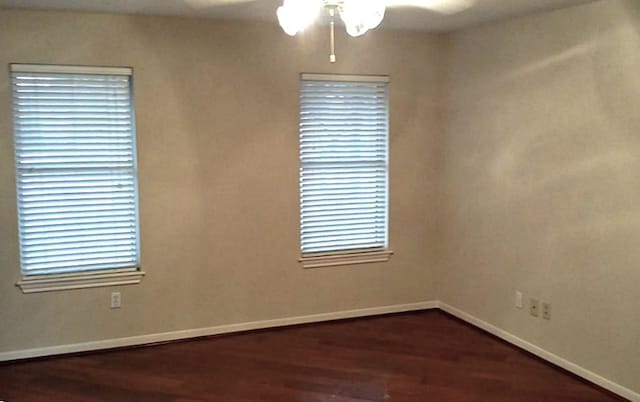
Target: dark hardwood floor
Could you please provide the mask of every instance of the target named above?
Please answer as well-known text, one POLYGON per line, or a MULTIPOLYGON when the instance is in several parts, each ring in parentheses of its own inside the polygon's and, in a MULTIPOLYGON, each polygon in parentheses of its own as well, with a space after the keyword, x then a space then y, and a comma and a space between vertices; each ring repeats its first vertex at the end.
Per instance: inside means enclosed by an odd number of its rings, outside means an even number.
POLYGON ((379 401, 411 402, 486 401, 621 401, 617 397, 439 311, 426 311, 259 331, 148 347, 14 363, 0 366, 0 400, 7 402, 40 401, 89 402, 93 401, 180 402, 211 401, 272 401, 283 402, 342 401, 346 402, 379 401))

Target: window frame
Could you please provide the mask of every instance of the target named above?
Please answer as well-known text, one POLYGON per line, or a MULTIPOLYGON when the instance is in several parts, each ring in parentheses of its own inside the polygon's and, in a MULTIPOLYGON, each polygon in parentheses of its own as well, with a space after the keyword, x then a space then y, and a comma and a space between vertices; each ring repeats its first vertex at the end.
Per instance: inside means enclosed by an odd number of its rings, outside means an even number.
MULTIPOLYGON (((298 196, 300 201, 299 216, 299 247, 300 257, 298 261, 302 264, 303 268, 318 268, 347 265, 378 263, 389 261, 394 252, 390 247, 389 215, 390 211, 389 205, 390 173, 390 140, 389 117, 390 113, 389 102, 389 85, 391 81, 389 76, 383 75, 332 74, 302 73, 299 80, 301 90, 303 81, 353 82, 362 83, 385 83, 386 140, 385 147, 386 157, 385 166, 386 170, 385 187, 385 246, 379 247, 343 250, 313 252, 303 253, 302 248, 302 184, 300 179, 298 196)), ((299 178, 301 178, 303 165, 301 155, 301 119, 298 126, 299 162, 299 178)), ((299 118, 302 118, 302 106, 299 89, 299 118)))
MULTIPOLYGON (((107 268, 64 273, 38 273, 28 274, 23 270, 22 237, 20 226, 21 213, 17 207, 16 211, 20 241, 20 271, 21 279, 15 284, 25 293, 31 293, 64 290, 135 284, 140 283, 145 273, 141 268, 140 241, 138 175, 137 152, 137 134, 135 120, 135 106, 133 68, 129 67, 115 67, 33 64, 11 63, 9 67, 12 94, 14 90, 13 74, 18 73, 63 74, 76 75, 80 74, 103 75, 107 76, 120 75, 129 77, 129 92, 132 157, 133 192, 135 231, 135 266, 122 268, 107 268)), ((16 195, 15 199, 18 206, 20 202, 18 152, 17 141, 18 135, 16 109, 12 107, 13 137, 14 165, 14 177, 16 181, 16 195)), ((16 100, 12 95, 12 102, 16 100)))

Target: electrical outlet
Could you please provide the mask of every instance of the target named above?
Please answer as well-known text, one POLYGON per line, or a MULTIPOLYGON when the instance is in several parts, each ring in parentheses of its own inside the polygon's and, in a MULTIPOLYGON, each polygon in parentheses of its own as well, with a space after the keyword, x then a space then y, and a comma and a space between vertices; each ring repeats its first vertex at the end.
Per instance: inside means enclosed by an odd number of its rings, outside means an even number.
POLYGON ((515 307, 519 309, 522 309, 523 307, 523 296, 522 292, 518 291, 516 291, 515 294, 515 307))
POLYGON ((551 318, 551 304, 546 302, 542 302, 542 315, 543 319, 550 320, 551 318))
POLYGON ((530 298, 529 301, 529 311, 531 316, 538 317, 539 315, 539 300, 532 298, 530 298))
POLYGON ((112 292, 111 295, 111 308, 113 309, 120 308, 121 306, 121 296, 120 292, 112 292))

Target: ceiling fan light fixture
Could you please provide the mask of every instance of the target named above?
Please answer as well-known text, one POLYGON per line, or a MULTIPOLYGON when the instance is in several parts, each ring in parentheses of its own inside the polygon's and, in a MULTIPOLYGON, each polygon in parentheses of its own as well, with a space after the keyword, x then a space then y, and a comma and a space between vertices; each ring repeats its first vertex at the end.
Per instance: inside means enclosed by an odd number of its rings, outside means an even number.
POLYGON ((283 6, 279 6, 276 13, 277 15, 278 21, 281 27, 286 34, 290 36, 294 36, 298 32, 298 28, 297 24, 293 18, 289 9, 283 6))
POLYGON ((478 0, 283 0, 283 4, 278 8, 276 12, 280 26, 288 35, 293 36, 314 22, 321 10, 325 10, 329 16, 330 36, 330 62, 335 63, 335 24, 334 17, 338 14, 344 23, 348 35, 355 37, 362 36, 369 30, 377 27, 382 21, 385 15, 386 7, 410 6, 422 8, 445 14, 450 14, 463 11, 472 6, 478 0))
POLYGON ((380 0, 344 0, 339 8, 340 16, 345 24, 347 32, 350 36, 361 36, 369 30, 378 26, 383 20, 385 12, 385 2, 380 0))
POLYGON ((360 36, 379 25, 384 17, 386 7, 385 0, 284 0, 283 4, 278 8, 276 12, 280 26, 288 35, 293 36, 312 23, 323 8, 330 17, 330 55, 329 59, 331 63, 336 63, 335 48, 335 24, 334 17, 338 14, 344 23, 348 34, 353 37, 360 36))
POLYGON ((323 4, 323 0, 284 0, 283 5, 278 8, 276 13, 279 23, 282 28, 288 35, 293 36, 299 32, 303 31, 308 26, 312 24, 316 19, 323 4))
POLYGON ((360 24, 349 24, 345 23, 346 33, 347 31, 348 35, 352 37, 356 37, 364 35, 368 30, 364 25, 360 24))
POLYGON ((301 31, 309 25, 313 23, 322 9, 338 14, 345 24, 348 33, 352 36, 360 36, 379 25, 384 17, 386 7, 385 0, 284 0, 282 5, 277 10, 278 21, 285 33, 292 36, 301 31))

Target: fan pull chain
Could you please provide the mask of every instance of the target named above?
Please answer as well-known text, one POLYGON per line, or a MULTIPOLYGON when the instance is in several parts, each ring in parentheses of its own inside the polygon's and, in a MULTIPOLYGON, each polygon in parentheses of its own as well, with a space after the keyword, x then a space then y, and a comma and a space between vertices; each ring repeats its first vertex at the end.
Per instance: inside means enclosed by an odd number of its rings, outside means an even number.
POLYGON ((329 8, 330 22, 330 52, 329 59, 330 63, 336 63, 335 46, 335 26, 334 19, 335 11, 332 7, 330 10, 329 8))

